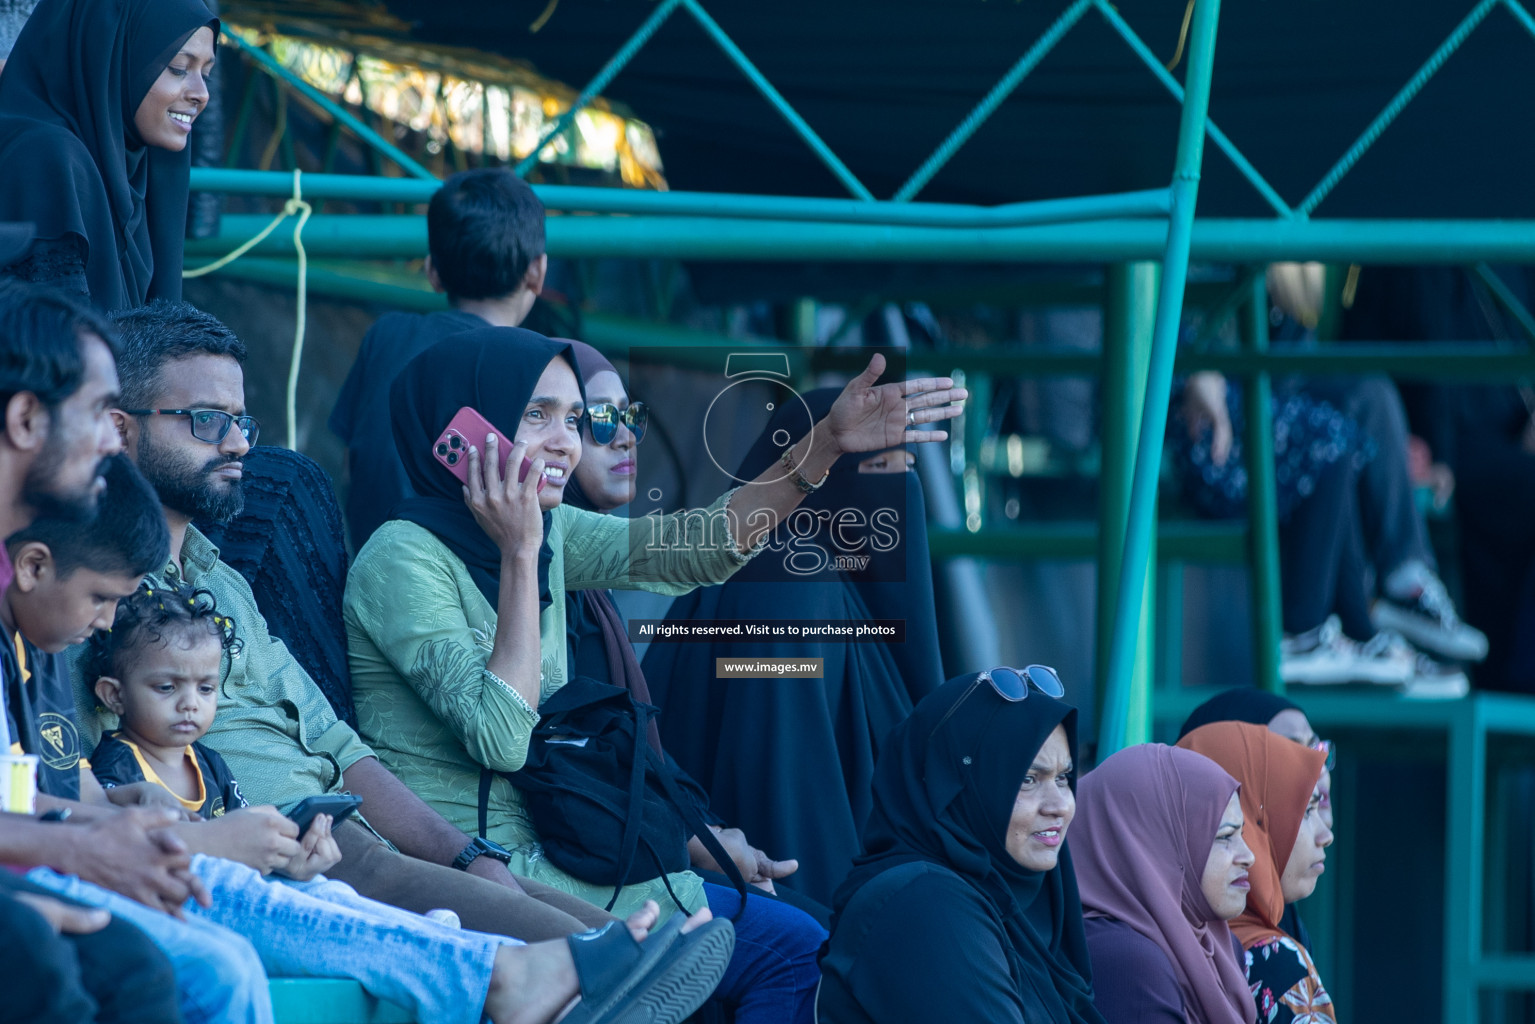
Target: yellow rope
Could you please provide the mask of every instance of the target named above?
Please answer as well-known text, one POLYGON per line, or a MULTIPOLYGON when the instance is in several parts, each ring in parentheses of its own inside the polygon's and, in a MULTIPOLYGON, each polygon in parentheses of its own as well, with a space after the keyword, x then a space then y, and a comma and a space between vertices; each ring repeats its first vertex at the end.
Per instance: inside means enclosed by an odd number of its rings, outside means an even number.
POLYGON ((1194 9, 1195 0, 1188 0, 1182 21, 1179 37, 1174 55, 1165 65, 1166 69, 1170 72, 1175 69, 1181 60, 1185 47, 1194 9))
POLYGON ((559 4, 560 0, 550 0, 543 11, 528 28, 529 33, 537 33, 542 29, 552 16, 559 4))
POLYGON ((293 237, 297 268, 296 321, 286 394, 287 447, 296 450, 296 394, 304 344, 307 315, 307 255, 302 240, 302 232, 312 212, 312 206, 302 199, 300 170, 294 169, 294 194, 286 202, 282 211, 256 235, 226 255, 209 264, 183 272, 184 279, 201 277, 227 267, 247 253, 272 233, 287 217, 296 216, 293 237))

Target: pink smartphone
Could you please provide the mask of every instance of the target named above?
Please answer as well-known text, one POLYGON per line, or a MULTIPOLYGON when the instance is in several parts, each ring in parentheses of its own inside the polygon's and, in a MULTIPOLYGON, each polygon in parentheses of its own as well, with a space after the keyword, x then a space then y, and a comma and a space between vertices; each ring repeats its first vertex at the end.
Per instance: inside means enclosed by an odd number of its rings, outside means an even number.
MULTIPOLYGON (((469 449, 472 443, 484 453, 486 436, 494 435, 498 438, 499 462, 498 468, 504 478, 513 443, 475 410, 466 406, 459 410, 433 445, 433 456, 461 482, 467 484, 469 449)), ((531 460, 523 458, 518 480, 524 480, 531 465, 531 460)), ((541 492, 547 481, 541 476, 537 483, 537 490, 541 492)))

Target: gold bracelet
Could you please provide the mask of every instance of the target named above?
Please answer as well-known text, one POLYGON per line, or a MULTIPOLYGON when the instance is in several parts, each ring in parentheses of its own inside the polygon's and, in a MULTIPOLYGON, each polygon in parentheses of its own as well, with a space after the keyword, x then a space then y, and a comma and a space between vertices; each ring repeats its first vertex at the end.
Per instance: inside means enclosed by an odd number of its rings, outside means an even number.
POLYGON ((813 493, 824 485, 830 473, 830 467, 823 475, 819 481, 812 483, 803 475, 793 461, 792 448, 784 451, 780 461, 788 471, 798 489, 807 494, 813 493))

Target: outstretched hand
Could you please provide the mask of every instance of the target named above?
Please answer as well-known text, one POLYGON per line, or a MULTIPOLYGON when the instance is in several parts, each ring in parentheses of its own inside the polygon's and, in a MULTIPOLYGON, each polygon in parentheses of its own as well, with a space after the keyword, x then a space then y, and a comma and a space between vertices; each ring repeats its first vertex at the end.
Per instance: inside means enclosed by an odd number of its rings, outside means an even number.
POLYGON ((875 386, 875 382, 885 369, 886 361, 882 354, 875 353, 864 371, 848 383, 836 400, 824 421, 834 443, 841 453, 882 451, 909 443, 947 440, 948 434, 943 430, 928 431, 916 429, 920 425, 950 420, 961 413, 968 390, 954 387, 951 378, 920 378, 875 386))

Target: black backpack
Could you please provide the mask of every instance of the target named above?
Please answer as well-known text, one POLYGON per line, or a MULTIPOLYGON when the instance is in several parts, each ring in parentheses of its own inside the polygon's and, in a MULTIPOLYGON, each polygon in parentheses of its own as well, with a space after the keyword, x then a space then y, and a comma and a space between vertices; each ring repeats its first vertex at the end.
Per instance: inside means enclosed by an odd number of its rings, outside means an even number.
MULTIPOLYGON (((577 675, 543 702, 522 769, 501 774, 521 791, 526 810, 549 862, 573 876, 591 883, 614 886, 611 909, 623 886, 661 877, 674 902, 683 907, 665 880, 667 874, 689 869, 688 839, 697 835, 745 900, 747 884, 708 826, 703 812, 708 798, 647 742, 648 722, 658 709, 634 701, 629 690, 577 675)), ((486 768, 480 775, 479 834, 486 833, 488 798, 493 773, 486 768)))

